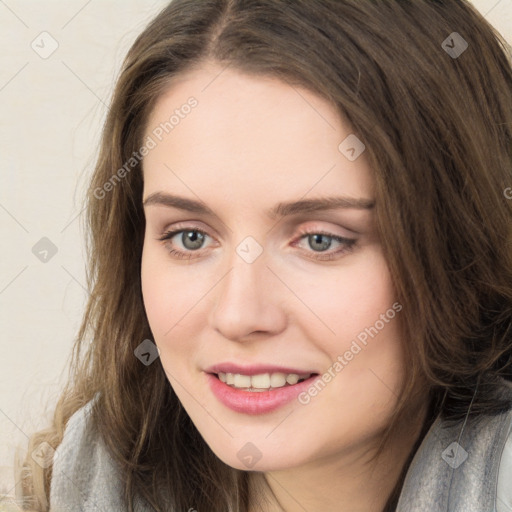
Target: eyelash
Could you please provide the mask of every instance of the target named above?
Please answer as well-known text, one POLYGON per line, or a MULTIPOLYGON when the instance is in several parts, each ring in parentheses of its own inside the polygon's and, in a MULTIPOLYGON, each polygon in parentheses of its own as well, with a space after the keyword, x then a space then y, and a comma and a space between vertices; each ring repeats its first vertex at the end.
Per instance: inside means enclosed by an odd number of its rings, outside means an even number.
MULTIPOLYGON (((336 235, 320 230, 300 230, 300 237, 292 244, 294 245, 310 235, 323 235, 345 245, 344 248, 328 253, 321 252, 317 253, 313 252, 314 254, 318 254, 320 256, 313 256, 312 259, 320 261, 331 261, 342 255, 351 251, 354 247, 357 241, 356 239, 347 238, 336 235)), ((167 242, 177 234, 185 232, 194 232, 202 235, 209 236, 207 233, 200 229, 190 227, 186 228, 187 227, 165 232, 162 236, 156 239, 162 242, 167 242)), ((201 254, 202 250, 192 251, 181 251, 174 249, 169 249, 169 254, 178 259, 194 259, 193 253, 197 253, 201 254)), ((305 251, 309 252, 313 251, 305 251)))

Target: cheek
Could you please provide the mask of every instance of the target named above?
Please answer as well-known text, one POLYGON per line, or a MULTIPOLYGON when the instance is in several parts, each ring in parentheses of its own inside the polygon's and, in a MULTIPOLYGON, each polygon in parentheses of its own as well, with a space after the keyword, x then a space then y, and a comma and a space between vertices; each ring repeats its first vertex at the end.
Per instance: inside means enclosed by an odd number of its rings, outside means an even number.
POLYGON ((151 252, 144 248, 143 252, 141 268, 141 285, 144 304, 150 327, 157 341, 170 326, 169 323, 170 319, 169 314, 172 309, 172 301, 166 281, 166 274, 162 272, 162 265, 153 258, 151 252))
MULTIPOLYGON (((169 260, 159 247, 144 247, 142 256, 141 269, 141 283, 144 306, 154 341, 159 349, 161 363, 168 378, 175 391, 179 394, 181 388, 179 383, 187 381, 193 371, 193 356, 198 350, 200 335, 199 331, 205 323, 198 321, 198 315, 203 314, 204 302, 200 300, 207 293, 209 286, 202 280, 197 278, 198 272, 192 272, 186 265, 178 267, 169 260)), ((187 396, 179 396, 186 402, 187 396)))
POLYGON ((185 317, 192 307, 204 293, 204 284, 183 268, 172 268, 171 263, 162 254, 160 248, 145 248, 142 255, 141 272, 141 283, 144 305, 150 326, 157 343, 169 338, 178 326, 178 322, 185 317))
POLYGON ((322 343, 331 355, 338 354, 342 351, 346 350, 351 341, 359 336, 364 341, 366 331, 377 323, 377 330, 394 339, 398 337, 396 317, 399 313, 392 307, 395 302, 395 292, 386 263, 378 247, 374 247, 348 267, 320 276, 303 277, 295 281, 294 289, 307 307, 304 311, 302 325, 307 331, 311 340, 323 339, 322 343), (384 314, 384 320, 380 319, 384 314))

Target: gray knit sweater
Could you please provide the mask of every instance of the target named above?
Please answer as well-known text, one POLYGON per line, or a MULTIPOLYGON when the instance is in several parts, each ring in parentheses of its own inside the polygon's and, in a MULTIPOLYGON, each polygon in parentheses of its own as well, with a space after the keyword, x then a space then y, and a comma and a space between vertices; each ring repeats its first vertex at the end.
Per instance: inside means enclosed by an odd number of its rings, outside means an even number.
MULTIPOLYGON (((406 477, 396 512, 512 512, 512 410, 501 415, 471 420, 449 427, 439 419, 432 425, 415 455, 406 477)), ((53 475, 51 485, 50 512, 122 512, 127 509, 123 504, 120 473, 102 441, 92 435, 89 417, 92 401, 72 415, 67 425, 62 442, 59 446, 54 457, 53 475)), ((135 507, 136 512, 153 512, 152 508, 141 498, 137 497, 135 507)), ((512 384, 506 383, 504 389, 512 394, 512 384)))

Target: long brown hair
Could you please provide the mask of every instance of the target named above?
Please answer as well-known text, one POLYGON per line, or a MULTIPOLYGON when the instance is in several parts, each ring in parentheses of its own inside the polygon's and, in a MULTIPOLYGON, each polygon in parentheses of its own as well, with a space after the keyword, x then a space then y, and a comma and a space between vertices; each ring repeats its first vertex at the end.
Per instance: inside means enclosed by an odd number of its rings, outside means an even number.
MULTIPOLYGON (((74 349, 69 383, 57 404, 51 428, 32 436, 28 453, 43 440, 57 448, 69 417, 99 393, 91 417, 114 459, 123 467, 127 508, 132 512, 134 495, 138 493, 157 510, 196 510, 247 512, 249 500, 248 473, 226 466, 206 445, 169 384, 159 360, 147 367, 134 356, 134 349, 146 338, 152 339, 141 296, 140 268, 145 222, 142 204, 143 175, 140 161, 114 183, 111 178, 141 147, 148 117, 157 99, 171 86, 173 78, 208 59, 256 76, 271 76, 310 90, 329 101, 364 143, 374 175, 378 229, 399 302, 404 306, 401 316, 407 365, 406 378, 391 428, 399 421, 421 378, 436 412, 454 420, 466 413, 473 397, 472 414, 495 414, 512 405, 495 399, 500 376, 510 379, 512 299, 512 202, 504 192, 512 186, 512 70, 503 39, 466 0, 174 0, 151 22, 130 49, 117 82, 104 128, 100 151, 87 198, 90 297, 74 349)), ((27 455, 22 475, 27 507, 47 511, 52 468, 42 469, 27 455)), ((402 482, 398 483, 388 505, 390 511, 402 482)))

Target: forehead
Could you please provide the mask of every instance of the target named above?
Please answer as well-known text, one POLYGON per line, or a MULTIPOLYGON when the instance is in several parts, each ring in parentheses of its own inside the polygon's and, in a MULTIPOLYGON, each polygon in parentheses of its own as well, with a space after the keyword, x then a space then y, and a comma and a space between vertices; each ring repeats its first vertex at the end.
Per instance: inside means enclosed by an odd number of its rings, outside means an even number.
POLYGON ((190 190, 212 193, 224 191, 224 197, 231 191, 240 192, 243 187, 252 198, 262 194, 282 199, 284 192, 291 197, 328 194, 333 188, 348 196, 372 197, 372 183, 370 170, 363 152, 355 161, 350 161, 340 149, 340 143, 353 134, 350 126, 344 122, 334 107, 321 97, 307 90, 270 77, 248 75, 234 69, 207 65, 177 78, 155 104, 148 121, 145 136, 153 139, 155 145, 144 158, 145 187, 154 193, 157 188, 175 188, 177 179, 182 178, 179 188, 186 184, 190 190))

